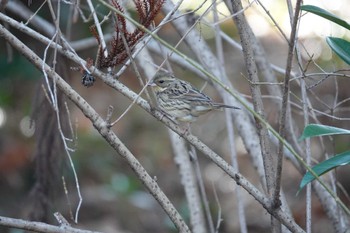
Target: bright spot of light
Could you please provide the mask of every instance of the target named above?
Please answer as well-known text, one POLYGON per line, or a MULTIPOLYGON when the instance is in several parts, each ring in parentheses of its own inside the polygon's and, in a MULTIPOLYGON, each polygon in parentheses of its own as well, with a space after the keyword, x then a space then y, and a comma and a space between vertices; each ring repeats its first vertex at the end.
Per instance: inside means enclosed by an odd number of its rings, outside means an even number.
POLYGON ((6 120, 6 113, 0 106, 0 127, 1 127, 5 124, 6 120))
MULTIPOLYGON (((195 14, 199 16, 199 15, 203 15, 205 13, 204 17, 206 21, 208 21, 212 22, 214 18, 212 8, 211 8, 213 5, 211 1, 201 0, 194 1, 192 0, 184 0, 180 6, 179 7, 180 10, 184 12, 186 11, 190 11, 195 10, 195 14)), ((217 3, 216 8, 218 15, 219 20, 228 19, 230 19, 230 12, 226 6, 226 4, 222 2, 218 2, 220 3, 217 3)), ((177 1, 172 1, 175 2, 177 1)))
POLYGON ((317 59, 321 56, 322 52, 322 44, 321 39, 311 38, 310 39, 306 39, 303 43, 302 41, 303 47, 303 49, 301 49, 301 53, 303 58, 306 60, 312 59, 310 58, 317 59))
POLYGON ((35 124, 33 120, 28 116, 23 117, 22 120, 21 119, 19 127, 21 132, 24 136, 29 137, 33 136, 33 135, 35 131, 35 124))
MULTIPOLYGON (((324 0, 322 1, 321 2, 323 7, 322 8, 328 9, 332 11, 341 11, 341 10, 343 6, 345 10, 348 7, 346 2, 344 1, 334 1, 324 0)), ((317 0, 315 4, 316 6, 317 2, 317 0)))
POLYGON ((269 23, 265 20, 265 18, 259 15, 251 15, 247 18, 249 23, 249 24, 252 28, 255 35, 259 37, 268 35, 271 32, 269 23))
MULTIPOLYGON (((346 29, 324 18, 314 14, 307 12, 303 12, 301 19, 300 27, 298 33, 300 37, 304 38, 312 36, 317 36, 321 38, 325 38, 327 36, 343 37, 347 31, 346 29)), ((345 16, 341 14, 345 11, 341 11, 342 8, 346 7, 343 1, 313 1, 315 2, 308 3, 324 9, 329 12, 341 18, 346 20, 345 16)))

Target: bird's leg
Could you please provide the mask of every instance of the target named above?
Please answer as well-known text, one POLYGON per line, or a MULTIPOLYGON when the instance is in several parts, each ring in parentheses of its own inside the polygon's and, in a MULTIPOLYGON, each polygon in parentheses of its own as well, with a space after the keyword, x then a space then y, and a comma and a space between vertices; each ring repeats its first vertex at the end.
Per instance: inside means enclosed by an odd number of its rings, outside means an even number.
POLYGON ((178 124, 174 118, 173 117, 162 110, 158 108, 158 109, 161 114, 160 119, 158 120, 162 121, 164 117, 166 117, 173 123, 177 125, 178 125, 178 124))
POLYGON ((185 127, 184 130, 183 135, 187 134, 188 132, 190 135, 191 131, 191 122, 187 122, 185 127))

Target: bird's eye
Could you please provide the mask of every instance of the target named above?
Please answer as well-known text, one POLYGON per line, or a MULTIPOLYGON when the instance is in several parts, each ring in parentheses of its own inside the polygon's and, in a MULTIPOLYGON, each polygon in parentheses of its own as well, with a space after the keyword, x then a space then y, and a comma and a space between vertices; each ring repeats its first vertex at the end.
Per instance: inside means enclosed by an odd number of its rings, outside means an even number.
POLYGON ((160 85, 161 84, 164 83, 164 80, 159 80, 160 85))

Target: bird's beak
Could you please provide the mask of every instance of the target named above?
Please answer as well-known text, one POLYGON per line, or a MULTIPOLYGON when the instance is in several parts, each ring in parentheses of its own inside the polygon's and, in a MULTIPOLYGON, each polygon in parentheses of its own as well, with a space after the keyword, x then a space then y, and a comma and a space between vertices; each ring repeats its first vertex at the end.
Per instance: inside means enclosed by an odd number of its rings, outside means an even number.
POLYGON ((153 87, 157 86, 156 85, 153 81, 152 79, 148 84, 147 86, 153 87))

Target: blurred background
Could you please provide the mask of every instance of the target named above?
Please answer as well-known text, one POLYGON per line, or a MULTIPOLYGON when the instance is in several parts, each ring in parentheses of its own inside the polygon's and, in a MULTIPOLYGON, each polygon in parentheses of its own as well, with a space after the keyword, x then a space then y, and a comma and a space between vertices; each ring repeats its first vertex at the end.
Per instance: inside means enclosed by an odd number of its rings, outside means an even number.
MULTIPOLYGON (((4 40, 0 40, 0 216, 29 219, 33 218, 33 208, 38 207, 33 200, 42 198, 37 193, 48 193, 50 199, 43 201, 50 211, 43 214, 48 222, 56 223, 52 214, 58 211, 70 221, 78 203, 78 197, 71 167, 57 135, 45 134, 51 127, 55 128, 55 114, 49 115, 50 108, 43 96, 43 74, 15 50, 10 48, 4 40), (36 167, 36 155, 51 153, 50 161, 54 161, 56 178, 42 177, 36 167), (39 138, 54 141, 52 148, 42 149, 39 138), (51 184, 50 190, 43 191, 37 186, 40 179, 51 184), (51 119, 50 127, 41 126, 38 133, 37 122, 47 118, 51 119)), ((65 101, 69 110, 69 121, 62 120, 67 137, 73 140, 68 144, 75 151, 71 153, 78 178, 83 199, 77 227, 104 232, 176 232, 175 228, 153 197, 148 193, 127 164, 100 136, 86 117, 66 98, 62 97, 62 110, 67 117, 65 101)), ((167 128, 135 104, 126 115, 113 127, 114 131, 152 176, 157 177, 158 184, 188 222, 188 210, 167 132, 167 128)), ((299 37, 304 65, 313 57, 307 68, 308 73, 336 72, 348 74, 348 66, 332 53, 325 41, 325 36, 334 36, 349 39, 350 34, 344 29, 312 14, 303 14, 300 25, 299 37)), ((234 195, 237 185, 215 165, 199 154, 199 159, 215 225, 219 213, 223 212, 220 232, 240 232, 234 195), (214 195, 214 189, 217 193, 217 202, 214 195)), ((132 102, 99 80, 90 88, 81 85, 81 74, 71 68, 77 65, 59 57, 57 70, 66 80, 102 117, 106 117, 108 105, 114 107, 113 119, 117 119, 132 102)), ((266 13, 255 2, 244 2, 244 6, 250 6, 246 11, 246 15, 253 30, 265 49, 271 63, 284 69, 287 56, 287 44, 266 13)), ((212 112, 202 117, 192 125, 192 132, 229 162, 229 150, 223 112, 212 112)), ((326 103, 331 104, 349 98, 348 79, 331 77, 313 88, 313 106, 320 111, 328 111, 326 103)), ((298 224, 305 226, 304 191, 296 196, 301 176, 293 166, 286 161, 283 174, 283 187, 298 224)), ((245 76, 245 66, 241 51, 224 42, 226 69, 236 89, 250 100, 249 86, 245 76)), ((269 228, 269 215, 252 197, 244 192, 244 200, 249 232, 266 232, 269 228)), ((93 23, 79 19, 72 24, 70 5, 61 4, 61 23, 63 32, 67 32, 69 24, 71 32, 67 38, 71 42, 92 37, 89 28, 93 23)), ((263 4, 287 36, 290 32, 290 21, 285 1, 265 0, 263 4)), ((238 136, 236 140, 240 170, 253 184, 258 185, 259 179, 238 136)), ((332 12, 343 19, 350 21, 347 0, 329 1, 316 1, 304 1, 304 4, 313 4, 332 12)), ((314 232, 332 232, 332 228, 316 197, 313 201, 314 232)), ((218 6, 222 30, 239 43, 239 38, 229 12, 220 0, 218 6)), ((197 27, 206 41, 215 49, 212 13, 207 13, 197 27)), ((40 8, 42 1, 9 1, 27 8, 33 12, 39 9, 38 15, 52 23, 46 3, 40 8)), ((174 72, 177 77, 190 81, 200 89, 205 82, 187 69, 174 65, 174 72)), ((45 47, 28 36, 10 27, 11 32, 42 57, 45 47)), ((133 70, 129 67, 118 80, 138 93, 142 88, 136 78, 133 70)), ((199 8, 194 14, 202 15, 212 2, 186 0, 180 7, 183 12, 199 8)), ((158 34, 173 45, 181 39, 172 26, 166 25, 158 34)), ((334 150, 329 153, 338 153, 348 148, 350 137, 336 137, 330 144, 334 150)), ((278 118, 276 106, 266 97, 266 115, 272 126, 277 126, 278 118)), ((350 129, 349 121, 320 116, 320 122, 350 129)), ((83 58, 96 58, 97 45, 77 52, 83 58)), ((345 189, 349 190, 348 171, 343 168, 337 172, 345 189)), ((204 92, 220 103, 219 94, 208 84, 204 92)), ((347 101, 336 117, 349 117, 349 110, 347 101)), ((315 75, 307 80, 309 86, 316 84, 325 76, 315 75)), ((17 13, 6 8, 5 13, 19 21, 25 21, 17 13)), ((291 91, 300 97, 297 83, 292 81, 291 91)), ((90 14, 84 1, 80 7, 85 15, 90 14)), ((0 227, 1 232, 22 232, 18 230, 0 227)), ((108 33, 113 29, 107 22, 102 28, 108 33)), ((296 122, 302 123, 303 115, 295 114, 296 122)), ((156 61, 160 63, 162 59, 158 54, 152 53, 156 61)), ((316 160, 322 152, 313 147, 316 160)), ((100 17, 108 11, 99 6, 100 17)), ((157 25, 164 16, 160 14, 156 20, 157 25)), ((179 49, 186 52, 186 45, 181 45, 179 49)))

